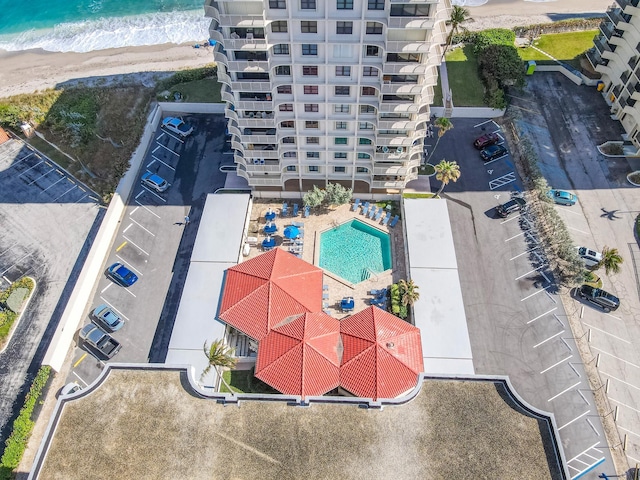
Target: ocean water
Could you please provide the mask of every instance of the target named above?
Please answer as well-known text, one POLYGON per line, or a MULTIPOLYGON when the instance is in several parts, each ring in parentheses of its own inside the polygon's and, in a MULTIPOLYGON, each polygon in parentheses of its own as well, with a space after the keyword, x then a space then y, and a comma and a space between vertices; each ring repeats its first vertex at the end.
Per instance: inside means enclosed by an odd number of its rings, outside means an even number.
POLYGON ((207 40, 210 20, 204 17, 203 0, 0 0, 0 50, 17 51, 35 48, 58 52, 84 52, 117 47, 194 42, 207 40))

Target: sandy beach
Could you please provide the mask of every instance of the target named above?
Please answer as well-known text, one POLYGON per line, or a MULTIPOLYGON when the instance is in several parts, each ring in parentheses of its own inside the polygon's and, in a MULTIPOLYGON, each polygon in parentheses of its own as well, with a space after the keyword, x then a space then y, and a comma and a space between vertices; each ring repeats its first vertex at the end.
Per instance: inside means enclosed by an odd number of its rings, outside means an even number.
MULTIPOLYGON (((203 65, 214 62, 211 47, 195 49, 192 44, 179 46, 167 44, 161 45, 101 50, 85 53, 55 53, 38 50, 18 52, 0 52, 0 98, 22 93, 28 93, 58 86, 67 82, 77 82, 105 84, 120 79, 126 74, 129 81, 151 84, 159 74, 203 65)), ((486 4, 476 7, 467 7, 475 21, 467 26, 472 30, 501 27, 506 28, 578 17, 603 15, 612 0, 560 0, 554 1, 490 0, 486 4)))

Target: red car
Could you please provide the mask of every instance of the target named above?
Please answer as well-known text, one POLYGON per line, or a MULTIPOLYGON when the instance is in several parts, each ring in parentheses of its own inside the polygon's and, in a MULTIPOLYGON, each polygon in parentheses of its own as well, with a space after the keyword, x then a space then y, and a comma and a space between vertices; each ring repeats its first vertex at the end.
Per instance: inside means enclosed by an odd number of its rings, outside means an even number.
POLYGON ((475 139, 473 144, 476 149, 481 150, 489 146, 493 145, 497 143, 501 140, 499 136, 495 133, 487 133, 475 139))

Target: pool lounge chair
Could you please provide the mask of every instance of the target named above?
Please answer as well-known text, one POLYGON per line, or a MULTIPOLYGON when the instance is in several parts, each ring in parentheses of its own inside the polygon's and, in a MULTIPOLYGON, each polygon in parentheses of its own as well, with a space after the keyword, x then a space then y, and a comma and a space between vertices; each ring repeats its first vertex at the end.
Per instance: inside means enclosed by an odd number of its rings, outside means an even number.
POLYGON ((293 209, 292 216, 297 217, 299 212, 299 206, 296 202, 293 206, 293 209))
POLYGON ((382 295, 386 295, 387 291, 386 287, 382 289, 376 290, 377 289, 370 290, 369 294, 377 297, 382 295))
POLYGON ((377 222, 379 221, 384 211, 384 209, 382 208, 380 208, 375 216, 374 221, 377 222))
POLYGON ((373 205, 373 209, 370 211, 369 216, 370 219, 373 219, 377 212, 378 208, 374 206, 373 205))
POLYGON ((391 221, 389 225, 389 227, 395 227, 399 219, 399 215, 395 215, 395 216, 391 221))
POLYGON ((304 222, 300 222, 294 221, 295 222, 291 222, 291 226, 292 225, 299 228, 304 227, 304 222))
POLYGON ((310 214, 310 208, 309 206, 305 206, 304 211, 304 218, 308 218, 310 214))
POLYGON ((391 213, 389 212, 388 211, 385 217, 382 222, 382 223, 383 226, 387 226, 388 223, 390 218, 391 218, 391 213))
POLYGON ((281 216, 283 216, 283 217, 288 215, 288 205, 287 203, 283 203, 282 207, 281 216))
POLYGON ((360 206, 361 201, 359 200, 361 199, 356 199, 355 202, 352 207, 352 211, 356 212, 360 206))
POLYGON ((329 293, 323 293, 322 299, 325 300, 329 299, 329 293))
POLYGON ((368 215, 369 211, 369 206, 367 205, 366 204, 362 211, 362 214, 366 217, 368 215))
POLYGON ((329 286, 327 284, 323 284, 323 291, 325 291, 329 290, 329 286))

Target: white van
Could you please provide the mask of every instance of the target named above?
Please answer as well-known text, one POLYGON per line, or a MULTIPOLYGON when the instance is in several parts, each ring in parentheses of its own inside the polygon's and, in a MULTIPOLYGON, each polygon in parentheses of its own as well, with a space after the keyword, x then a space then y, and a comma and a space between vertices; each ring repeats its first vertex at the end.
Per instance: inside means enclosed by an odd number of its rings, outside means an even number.
POLYGON ((602 253, 589 249, 586 247, 576 247, 578 255, 582 260, 587 268, 591 268, 595 267, 601 262, 602 258, 602 253))

